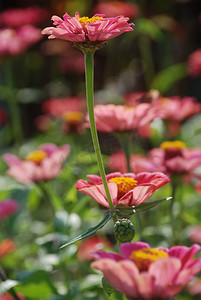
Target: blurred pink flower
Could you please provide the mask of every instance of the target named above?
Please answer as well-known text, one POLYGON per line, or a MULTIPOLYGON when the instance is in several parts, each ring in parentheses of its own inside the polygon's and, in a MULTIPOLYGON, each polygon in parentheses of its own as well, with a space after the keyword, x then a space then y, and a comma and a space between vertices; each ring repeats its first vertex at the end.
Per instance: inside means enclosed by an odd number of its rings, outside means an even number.
POLYGON ((6 239, 0 242, 0 262, 2 258, 6 255, 13 251, 15 249, 15 245, 13 241, 10 239, 6 239))
POLYGON ((14 8, 8 9, 0 13, 0 23, 2 26, 14 28, 12 27, 20 27, 28 24, 35 25, 36 25, 44 21, 45 18, 47 18, 48 14, 47 10, 44 9, 37 6, 30 6, 32 7, 24 8, 14 8))
POLYGON ((189 293, 194 296, 199 295, 201 295, 201 278, 198 278, 196 279, 192 282, 189 284, 187 288, 189 293))
MULTIPOLYGON (((159 172, 151 173, 146 172, 137 174, 129 173, 121 174, 120 172, 110 173, 106 177, 112 200, 114 205, 121 204, 128 206, 136 206, 150 198, 155 191, 164 185, 169 182, 169 178, 164 174, 159 172)), ((77 181, 76 188, 81 192, 91 197, 97 201, 97 202, 106 207, 110 207, 109 206, 107 199, 101 177, 96 175, 90 175, 86 176, 91 180, 89 181, 81 180, 81 179, 77 181)))
MULTIPOLYGON (((153 170, 154 166, 150 159, 146 156, 142 154, 132 154, 130 158, 130 163, 131 171, 136 174, 142 172, 146 172, 152 170, 153 170)), ((109 157, 108 163, 108 167, 113 171, 118 171, 122 173, 126 173, 128 170, 127 171, 127 166, 126 157, 123 151, 120 151, 113 154, 109 157)))
POLYGON ((95 252, 104 248, 112 248, 112 243, 107 240, 101 237, 95 235, 82 241, 79 245, 78 248, 78 255, 77 253, 78 260, 83 261, 90 261, 93 259, 92 252, 95 252))
POLYGON ((2 57, 13 56, 18 55, 26 51, 29 47, 38 42, 41 38, 40 30, 38 28, 34 27, 31 25, 24 25, 24 26, 16 30, 12 29, 0 29, 0 41, 1 39, 0 48, 0 58, 2 57))
POLYGON ((197 50, 189 55, 187 63, 188 71, 189 75, 193 77, 197 77, 201 75, 201 48, 197 50))
POLYGON ((8 120, 8 116, 5 110, 4 110, 0 108, 0 126, 3 126, 8 120))
POLYGON ((107 17, 114 17, 120 15, 128 16, 128 17, 132 19, 136 18, 139 14, 139 7, 138 5, 127 2, 117 1, 107 1, 99 3, 94 7, 93 11, 95 12, 97 11, 102 14, 103 14, 107 17))
POLYGON ((52 19, 53 23, 57 27, 48 27, 42 30, 42 34, 49 35, 48 39, 56 39, 54 38, 62 39, 76 43, 91 42, 105 41, 109 39, 113 38, 125 32, 133 30, 131 26, 135 24, 132 23, 128 23, 129 18, 123 16, 119 16, 111 18, 104 18, 104 15, 100 14, 95 14, 92 18, 84 17, 80 17, 80 13, 76 12, 74 17, 70 17, 67 13, 63 16, 64 20, 57 16, 53 16, 52 19))
MULTIPOLYGON (((134 131, 138 131, 143 128, 150 124, 157 116, 156 109, 150 104, 146 103, 142 103, 135 107, 131 107, 120 105, 109 104, 105 105, 95 105, 94 110, 96 126, 98 131, 105 132, 113 132, 134 131)), ((85 127, 89 127, 89 119, 87 114, 86 120, 87 122, 85 127)))
MULTIPOLYGON (((16 299, 7 292, 1 295, 0 296, 0 300, 12 300, 16 299)), ((19 299, 24 300, 25 299, 24 296, 18 293, 17 292, 17 297, 18 295, 19 299)))
POLYGON ((11 215, 12 215, 17 211, 19 206, 16 200, 12 199, 6 199, 8 200, 0 201, 0 221, 6 218, 11 215))
POLYGON ((63 97, 65 98, 59 97, 61 98, 52 98, 45 101, 42 106, 42 111, 43 109, 44 113, 48 114, 54 117, 58 117, 61 118, 65 112, 80 112, 84 110, 85 103, 81 97, 63 97))
POLYGON ((185 143, 178 141, 167 141, 161 144, 160 148, 153 148, 149 153, 149 157, 155 166, 154 170, 152 171, 159 170, 166 173, 170 175, 185 175, 194 176, 200 179, 200 175, 196 173, 196 169, 201 166, 201 149, 197 148, 193 148, 191 149, 186 147, 185 143))
POLYGON ((143 103, 149 103, 154 104, 156 100, 160 97, 160 94, 158 90, 157 90, 152 89, 147 92, 140 92, 142 91, 128 93, 124 95, 124 99, 125 105, 129 106, 133 106, 135 107, 140 104, 143 103))
POLYGON ((68 52, 64 55, 60 56, 58 59, 58 65, 60 70, 64 73, 69 73, 84 74, 85 70, 84 58, 82 53, 80 52, 75 51, 73 52, 68 52))
POLYGON ((201 226, 195 226, 191 227, 189 237, 190 235, 190 239, 194 242, 201 244, 201 226))
POLYGON ((108 282, 116 289, 129 298, 136 299, 152 300, 159 299, 168 299, 174 296, 181 291, 188 282, 193 278, 195 274, 199 273, 201 269, 201 258, 194 259, 195 254, 200 250, 200 246, 195 244, 189 248, 184 246, 175 246, 169 249, 167 248, 151 248, 147 243, 141 242, 134 243, 125 243, 120 246, 120 251, 121 255, 114 253, 108 253, 104 251, 99 251, 94 254, 95 261, 91 264, 92 267, 101 271, 108 282))
POLYGON ((199 113, 201 110, 201 105, 199 102, 198 103, 194 97, 185 97, 183 98, 176 96, 172 97, 165 98, 167 97, 162 97, 158 98, 155 102, 155 104, 158 108, 160 112, 160 118, 166 120, 182 121, 190 117, 195 114, 199 113))
POLYGON ((55 144, 49 143, 41 145, 37 150, 32 152, 27 155, 25 160, 22 160, 16 156, 8 153, 3 155, 3 158, 9 167, 7 174, 20 182, 24 183, 24 184, 32 182, 37 182, 49 180, 55 177, 61 173, 62 169, 62 164, 68 155, 70 150, 70 145, 64 145, 58 148, 55 144))
POLYGON ((52 124, 53 124, 53 120, 47 115, 42 115, 38 116, 35 120, 35 122, 34 122, 37 129, 43 132, 44 132, 51 128, 52 124))

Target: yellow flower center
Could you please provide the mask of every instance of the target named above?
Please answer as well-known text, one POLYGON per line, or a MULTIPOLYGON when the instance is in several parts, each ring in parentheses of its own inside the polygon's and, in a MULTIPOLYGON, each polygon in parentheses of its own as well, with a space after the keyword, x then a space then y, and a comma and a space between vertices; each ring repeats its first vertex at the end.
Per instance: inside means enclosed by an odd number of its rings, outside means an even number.
POLYGON ((78 123, 82 122, 83 118, 83 113, 76 111, 74 112, 65 112, 63 115, 63 120, 69 123, 78 123))
POLYGON ((120 198, 122 197, 131 190, 137 185, 137 181, 135 180, 131 177, 115 177, 108 180, 111 182, 115 182, 117 184, 118 190, 118 198, 120 198))
POLYGON ((41 150, 38 150, 34 151, 30 153, 26 156, 26 160, 29 160, 34 162, 38 164, 45 158, 47 157, 47 153, 41 150))
POLYGON ((175 141, 167 141, 163 142, 160 146, 160 148, 164 149, 164 150, 172 148, 172 149, 176 149, 181 150, 185 148, 186 148, 186 144, 184 142, 177 140, 175 141))
POLYGON ((78 18, 78 21, 83 25, 85 25, 89 23, 94 23, 98 20, 105 19, 102 17, 94 17, 90 18, 86 17, 80 17, 82 18, 78 18))
POLYGON ((131 254, 130 259, 133 259, 140 271, 147 271, 150 264, 155 261, 161 258, 167 257, 169 256, 165 251, 157 249, 158 248, 142 248, 142 249, 134 251, 131 254))

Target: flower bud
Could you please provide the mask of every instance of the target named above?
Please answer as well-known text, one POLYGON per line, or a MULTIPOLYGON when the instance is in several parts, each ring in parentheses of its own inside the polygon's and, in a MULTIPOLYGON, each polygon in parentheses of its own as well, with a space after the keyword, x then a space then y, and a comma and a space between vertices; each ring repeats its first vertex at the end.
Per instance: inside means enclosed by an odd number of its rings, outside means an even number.
POLYGON ((128 219, 124 218, 117 221, 114 226, 116 240, 117 238, 121 243, 130 242, 133 238, 135 234, 135 231, 133 223, 128 219))

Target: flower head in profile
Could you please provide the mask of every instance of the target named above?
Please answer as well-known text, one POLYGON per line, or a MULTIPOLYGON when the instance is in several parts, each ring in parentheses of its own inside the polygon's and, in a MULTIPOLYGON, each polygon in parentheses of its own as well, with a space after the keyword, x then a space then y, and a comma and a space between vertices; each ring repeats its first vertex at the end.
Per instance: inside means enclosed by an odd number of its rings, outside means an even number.
MULTIPOLYGON (((146 172, 137 174, 129 173, 122 174, 118 172, 113 173, 109 173, 106 177, 112 200, 114 205, 122 204, 128 206, 136 206, 150 198, 155 191, 164 185, 169 182, 169 178, 164 174, 159 172, 151 173, 146 172)), ((88 175, 89 181, 82 180, 78 180, 76 187, 79 191, 91 197, 97 201, 97 202, 106 207, 110 207, 109 206, 107 199, 101 177, 96 175, 88 175)))
POLYGON ((147 243, 141 242, 137 242, 135 243, 125 243, 120 246, 120 255, 116 253, 110 253, 103 251, 99 251, 93 254, 96 261, 92 262, 92 267, 101 271, 108 282, 116 289, 127 296, 130 299, 147 299, 151 300, 158 299, 168 299, 178 294, 191 279, 193 279, 194 275, 200 272, 201 268, 201 258, 194 259, 194 257, 200 249, 200 245, 194 244, 189 248, 185 246, 175 246, 169 249, 167 248, 151 248, 147 243))
POLYGON ((84 51, 93 52, 99 48, 108 40, 128 31, 132 31, 133 23, 128 23, 129 19, 123 16, 119 16, 110 18, 105 18, 104 14, 95 14, 92 18, 86 17, 80 17, 80 15, 77 11, 74 18, 70 16, 66 13, 63 17, 63 19, 57 16, 52 17, 53 24, 57 27, 48 27, 42 30, 42 34, 49 35, 49 39, 56 39, 54 38, 70 41, 76 44, 77 47, 84 51))
MULTIPOLYGON (((139 131, 149 125, 157 116, 156 110, 152 106, 152 105, 147 103, 143 103, 134 107, 130 107, 122 105, 118 105, 110 104, 103 105, 101 104, 95 105, 94 110, 96 126, 98 131, 110 133, 111 132, 139 131)), ((87 115, 86 120, 86 126, 89 127, 89 119, 87 115)))
POLYGON ((16 156, 8 153, 4 154, 3 158, 9 167, 7 173, 8 175, 25 184, 33 182, 37 182, 49 180, 57 176, 61 173, 62 169, 62 164, 68 155, 70 151, 70 145, 64 145, 59 147, 51 143, 46 143, 48 144, 43 144, 36 150, 28 154, 24 160, 22 160, 16 156))

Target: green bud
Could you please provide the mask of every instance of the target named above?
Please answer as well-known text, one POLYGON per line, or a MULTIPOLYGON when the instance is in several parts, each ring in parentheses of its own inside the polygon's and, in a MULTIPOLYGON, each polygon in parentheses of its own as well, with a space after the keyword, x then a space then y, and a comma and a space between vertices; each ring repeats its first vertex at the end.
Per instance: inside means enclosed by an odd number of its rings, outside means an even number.
POLYGON ((135 234, 135 231, 133 223, 128 219, 124 218, 117 221, 114 226, 115 235, 116 239, 118 239, 121 243, 130 242, 131 242, 135 234))

